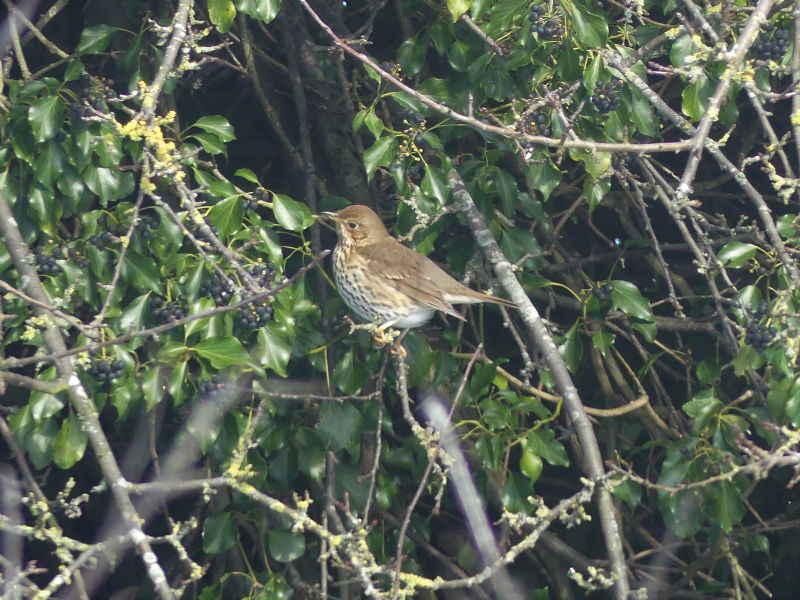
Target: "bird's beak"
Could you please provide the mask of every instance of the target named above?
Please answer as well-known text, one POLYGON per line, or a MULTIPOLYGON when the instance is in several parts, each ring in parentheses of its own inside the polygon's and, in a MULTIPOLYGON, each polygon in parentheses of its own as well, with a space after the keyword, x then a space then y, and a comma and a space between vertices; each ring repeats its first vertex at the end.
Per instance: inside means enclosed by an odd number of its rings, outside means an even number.
POLYGON ((338 222, 338 218, 337 213, 333 212, 321 212, 320 216, 326 219, 331 220, 335 222, 338 222))

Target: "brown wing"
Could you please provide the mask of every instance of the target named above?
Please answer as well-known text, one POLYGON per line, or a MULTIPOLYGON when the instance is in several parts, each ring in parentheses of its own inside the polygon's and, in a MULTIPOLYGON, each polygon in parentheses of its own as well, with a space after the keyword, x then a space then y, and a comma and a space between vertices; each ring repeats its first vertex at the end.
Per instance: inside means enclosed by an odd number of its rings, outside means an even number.
POLYGON ((443 292, 450 290, 455 286, 462 286, 426 257, 410 249, 390 237, 379 244, 370 246, 369 251, 364 253, 368 258, 373 273, 381 277, 389 285, 421 303, 460 319, 465 320, 443 296, 443 292))

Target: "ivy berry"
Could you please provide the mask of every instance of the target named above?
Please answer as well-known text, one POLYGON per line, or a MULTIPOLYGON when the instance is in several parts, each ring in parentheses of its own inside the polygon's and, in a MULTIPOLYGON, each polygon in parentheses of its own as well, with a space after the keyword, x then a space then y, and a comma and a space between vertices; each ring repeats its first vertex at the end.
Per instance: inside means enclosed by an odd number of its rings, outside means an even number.
POLYGON ((616 110, 620 103, 620 99, 617 90, 621 83, 621 81, 615 78, 607 82, 598 82, 595 86, 595 92, 590 98, 590 102, 601 115, 616 110))
POLYGON ((211 297, 217 306, 227 305, 234 294, 234 290, 232 286, 228 281, 215 275, 213 279, 204 281, 201 287, 201 291, 206 295, 211 297))
POLYGON ((100 383, 106 385, 121 377, 123 373, 124 363, 120 360, 113 360, 100 358, 93 361, 87 370, 87 373, 100 383))

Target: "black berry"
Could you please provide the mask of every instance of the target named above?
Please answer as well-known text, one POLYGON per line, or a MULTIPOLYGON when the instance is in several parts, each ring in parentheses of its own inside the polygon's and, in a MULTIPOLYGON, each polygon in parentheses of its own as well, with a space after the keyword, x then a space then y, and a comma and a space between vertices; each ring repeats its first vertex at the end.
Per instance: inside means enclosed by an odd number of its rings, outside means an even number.
POLYGON ((228 281, 215 275, 212 279, 204 281, 201 287, 201 291, 206 295, 211 297, 217 306, 227 305, 234 294, 234 289, 228 281))
POLYGON ((100 358, 93 361, 86 371, 89 375, 102 384, 107 385, 122 376, 124 368, 124 363, 120 360, 115 360, 100 358))
POLYGON ((596 82, 594 94, 590 98, 590 102, 601 115, 615 110, 619 106, 620 102, 619 96, 617 90, 621 83, 619 79, 613 79, 608 82, 596 82))

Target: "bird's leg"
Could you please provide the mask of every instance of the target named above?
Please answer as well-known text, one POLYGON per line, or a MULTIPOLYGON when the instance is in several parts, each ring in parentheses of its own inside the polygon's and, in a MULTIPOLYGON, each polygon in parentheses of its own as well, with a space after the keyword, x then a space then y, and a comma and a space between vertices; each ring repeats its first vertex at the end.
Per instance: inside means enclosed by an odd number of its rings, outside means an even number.
POLYGON ((397 338, 398 332, 390 329, 395 323, 394 319, 377 327, 373 332, 373 338, 378 345, 383 346, 389 344, 397 338))
POLYGON ((394 342, 392 347, 391 352, 398 354, 401 358, 405 359, 407 356, 407 352, 402 345, 404 339, 410 328, 405 328, 401 333, 394 342))

